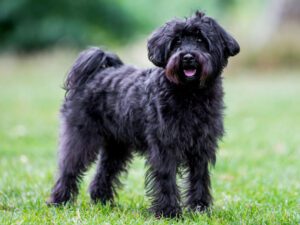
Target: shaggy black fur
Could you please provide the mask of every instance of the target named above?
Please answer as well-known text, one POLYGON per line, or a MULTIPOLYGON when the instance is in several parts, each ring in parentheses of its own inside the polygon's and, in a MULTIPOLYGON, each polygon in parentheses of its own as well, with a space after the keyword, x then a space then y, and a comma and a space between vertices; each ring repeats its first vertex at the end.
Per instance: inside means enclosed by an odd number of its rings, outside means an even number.
POLYGON ((66 98, 61 110, 61 134, 59 152, 59 175, 47 204, 60 204, 68 201, 78 193, 78 183, 89 166, 100 156, 96 175, 90 186, 90 194, 93 201, 104 203, 112 200, 120 183, 118 177, 128 166, 134 151, 145 155, 149 167, 146 177, 146 186, 152 201, 152 209, 156 216, 174 217, 181 214, 180 195, 176 182, 176 174, 181 167, 188 172, 188 184, 186 195, 188 208, 201 211, 211 204, 209 164, 215 164, 218 141, 223 136, 223 94, 221 72, 226 65, 228 57, 236 55, 239 51, 239 44, 211 18, 198 11, 194 16, 186 19, 175 19, 167 23, 154 32, 148 41, 149 58, 157 67, 150 69, 139 69, 122 63, 116 55, 94 48, 82 52, 71 69, 66 82, 66 98))

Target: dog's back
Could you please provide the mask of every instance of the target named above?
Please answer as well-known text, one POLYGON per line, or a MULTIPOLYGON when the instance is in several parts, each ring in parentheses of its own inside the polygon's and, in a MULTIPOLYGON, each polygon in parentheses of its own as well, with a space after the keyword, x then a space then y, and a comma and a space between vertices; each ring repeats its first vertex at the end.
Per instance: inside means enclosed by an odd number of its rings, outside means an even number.
POLYGON ((141 149, 145 149, 145 137, 143 136, 145 128, 145 121, 147 118, 140 116, 145 114, 144 110, 149 101, 147 93, 147 81, 151 84, 151 71, 154 69, 143 70, 128 65, 124 65, 120 59, 115 55, 97 48, 93 47, 82 52, 76 60, 69 73, 65 82, 66 98, 61 110, 62 119, 73 121, 74 126, 83 128, 90 124, 89 127, 93 126, 93 130, 96 130, 98 134, 106 139, 111 138, 125 143, 133 147, 141 149))

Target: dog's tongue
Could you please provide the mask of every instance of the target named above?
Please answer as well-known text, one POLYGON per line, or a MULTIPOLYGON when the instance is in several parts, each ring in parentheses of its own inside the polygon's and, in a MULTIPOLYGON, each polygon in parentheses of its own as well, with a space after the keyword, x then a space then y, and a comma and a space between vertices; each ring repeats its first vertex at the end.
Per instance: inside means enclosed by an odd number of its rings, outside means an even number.
POLYGON ((196 69, 185 69, 184 72, 185 76, 190 77, 194 76, 196 73, 196 69))

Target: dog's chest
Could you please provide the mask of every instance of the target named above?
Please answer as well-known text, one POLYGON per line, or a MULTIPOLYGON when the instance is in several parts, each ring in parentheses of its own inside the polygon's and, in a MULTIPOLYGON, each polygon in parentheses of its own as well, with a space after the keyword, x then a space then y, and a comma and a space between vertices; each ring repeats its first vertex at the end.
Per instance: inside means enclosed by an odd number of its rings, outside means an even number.
POLYGON ((215 113, 210 101, 206 100, 201 102, 189 101, 185 101, 177 103, 173 102, 173 104, 167 104, 163 107, 161 107, 159 120, 159 135, 163 143, 173 146, 173 148, 188 149, 192 148, 199 144, 200 141, 214 134, 213 124, 216 124, 216 121, 220 120, 219 115, 215 113))

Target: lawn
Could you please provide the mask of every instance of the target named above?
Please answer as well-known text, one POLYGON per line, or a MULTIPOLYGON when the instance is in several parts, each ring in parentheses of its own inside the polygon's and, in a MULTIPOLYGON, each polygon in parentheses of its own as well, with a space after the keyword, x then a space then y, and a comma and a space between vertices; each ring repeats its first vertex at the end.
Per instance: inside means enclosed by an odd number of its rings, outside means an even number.
POLYGON ((82 184, 80 194, 76 203, 59 208, 48 208, 45 203, 55 178, 56 166, 56 151, 58 132, 58 116, 59 106, 64 94, 61 88, 64 76, 73 58, 61 53, 52 53, 48 55, 39 55, 18 58, 8 55, 0 57, 0 178, 0 224, 184 224, 300 224, 300 168, 299 164, 300 152, 300 78, 296 72, 278 72, 273 73, 251 72, 241 72, 232 76, 227 73, 225 77, 226 105, 225 119, 226 135, 220 145, 216 167, 212 171, 212 181, 214 200, 214 205, 210 213, 196 215, 185 211, 182 220, 156 219, 146 210, 150 203, 144 195, 144 166, 143 159, 137 157, 132 164, 128 175, 123 178, 125 186, 119 193, 118 205, 114 208, 91 204, 87 190, 88 185, 93 175, 93 168, 89 171, 82 184))

